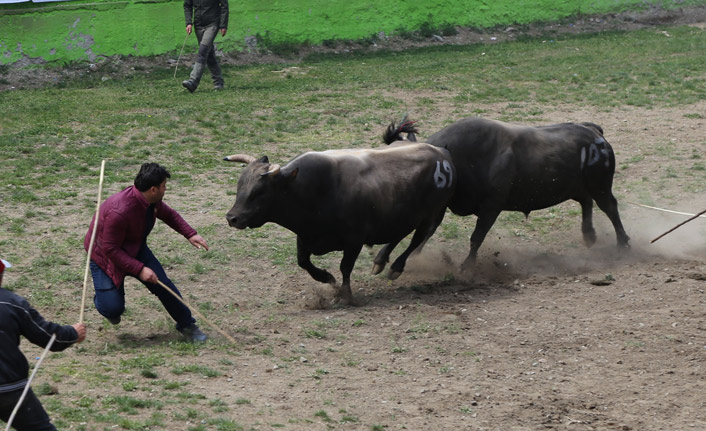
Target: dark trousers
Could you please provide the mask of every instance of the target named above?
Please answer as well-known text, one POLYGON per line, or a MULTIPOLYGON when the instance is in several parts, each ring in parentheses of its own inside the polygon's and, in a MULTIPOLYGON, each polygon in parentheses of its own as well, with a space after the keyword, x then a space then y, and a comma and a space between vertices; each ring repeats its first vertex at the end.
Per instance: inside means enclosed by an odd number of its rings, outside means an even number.
POLYGON ((214 84, 219 85, 223 85, 223 78, 221 69, 216 58, 214 42, 219 30, 218 25, 215 23, 204 27, 196 27, 195 31, 199 45, 197 60, 198 63, 206 64, 211 73, 214 84))
MULTIPOLYGON (((52 424, 48 415, 39 400, 30 388, 25 398, 12 423, 12 427, 18 431, 56 431, 56 428, 52 424)), ((5 393, 0 393, 0 419, 5 422, 8 421, 15 407, 21 396, 23 389, 5 393)), ((3 430, 6 427, 2 426, 3 430)))
MULTIPOLYGON (((109 319, 121 316, 125 309, 125 298, 124 283, 119 286, 115 285, 109 276, 91 260, 90 266, 95 290, 94 303, 98 312, 109 319)), ((181 330, 195 322, 188 307, 183 304, 161 286, 157 284, 147 283, 140 280, 152 294, 156 295, 175 322, 177 330, 181 330)), ((179 290, 167 276, 161 264, 148 247, 144 244, 135 258, 154 271, 160 281, 181 297, 179 290)))

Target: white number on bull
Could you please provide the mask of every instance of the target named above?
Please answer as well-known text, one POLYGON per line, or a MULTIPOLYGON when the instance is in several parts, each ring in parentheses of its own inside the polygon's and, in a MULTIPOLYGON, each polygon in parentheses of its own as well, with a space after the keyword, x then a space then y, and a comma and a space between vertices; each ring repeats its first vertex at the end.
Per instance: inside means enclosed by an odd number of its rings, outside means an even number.
POLYGON ((608 156, 609 152, 605 145, 605 139, 598 137, 600 138, 596 138, 595 142, 589 146, 588 155, 588 159, 586 156, 586 147, 583 147, 581 151, 581 165, 582 169, 585 165, 592 166, 597 163, 603 158, 605 166, 608 167, 610 162, 608 156))
POLYGON ((437 161, 436 164, 436 168, 434 174, 434 178, 435 184, 437 188, 451 187, 453 179, 453 174, 451 165, 449 161, 445 160, 443 162, 437 161))

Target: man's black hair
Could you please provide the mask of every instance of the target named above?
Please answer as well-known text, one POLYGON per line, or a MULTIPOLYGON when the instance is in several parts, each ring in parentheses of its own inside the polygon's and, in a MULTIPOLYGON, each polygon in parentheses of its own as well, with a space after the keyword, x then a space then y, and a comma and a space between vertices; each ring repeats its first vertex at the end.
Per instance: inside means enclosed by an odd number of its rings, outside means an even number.
POLYGON ((134 181, 134 185, 140 192, 144 192, 148 190, 152 187, 161 185, 167 178, 170 178, 170 174, 167 169, 156 163, 144 163, 141 168, 134 181))

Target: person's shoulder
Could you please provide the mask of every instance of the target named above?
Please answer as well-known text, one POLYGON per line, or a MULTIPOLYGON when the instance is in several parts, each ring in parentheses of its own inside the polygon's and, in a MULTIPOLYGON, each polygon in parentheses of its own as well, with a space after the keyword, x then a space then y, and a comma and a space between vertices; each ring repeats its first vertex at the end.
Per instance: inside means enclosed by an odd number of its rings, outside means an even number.
POLYGON ((27 300, 23 297, 15 293, 4 288, 0 287, 0 303, 3 303, 7 305, 24 308, 28 308, 29 304, 27 300))
POLYGON ((124 211, 139 205, 139 199, 135 195, 135 186, 130 186, 109 197, 104 203, 106 211, 111 211, 119 214, 124 211))

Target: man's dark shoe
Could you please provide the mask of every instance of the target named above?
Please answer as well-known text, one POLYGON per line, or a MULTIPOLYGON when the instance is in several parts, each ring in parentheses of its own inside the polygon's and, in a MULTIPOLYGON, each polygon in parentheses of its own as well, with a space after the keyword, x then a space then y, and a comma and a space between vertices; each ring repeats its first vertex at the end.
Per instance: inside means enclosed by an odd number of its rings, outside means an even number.
POLYGON ((193 81, 189 79, 182 82, 182 85, 191 93, 192 93, 196 90, 197 86, 193 81))
POLYGON ((218 84, 214 85, 214 90, 216 91, 220 91, 224 90, 224 85, 222 84, 218 84))
POLYGON ((196 324, 192 324, 179 330, 189 341, 196 342, 205 342, 208 338, 206 334, 201 331, 196 324))
POLYGON ((121 316, 119 315, 115 317, 106 317, 106 318, 111 324, 116 325, 120 323, 121 321, 121 316))

